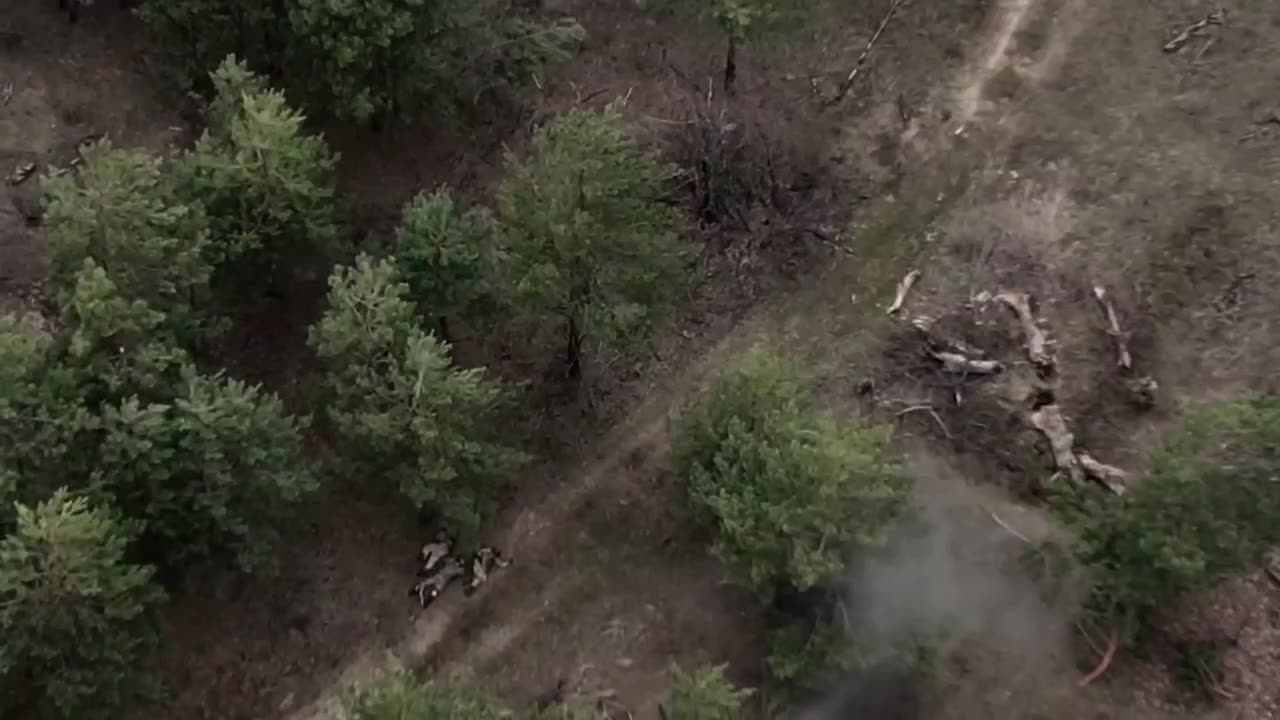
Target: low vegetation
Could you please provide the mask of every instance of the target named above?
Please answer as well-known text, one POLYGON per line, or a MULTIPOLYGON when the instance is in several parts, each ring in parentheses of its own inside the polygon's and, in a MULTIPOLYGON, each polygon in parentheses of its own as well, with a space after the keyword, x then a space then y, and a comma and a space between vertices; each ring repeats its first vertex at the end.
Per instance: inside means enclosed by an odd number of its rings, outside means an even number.
POLYGON ((1059 499, 1058 506, 1076 537, 1075 554, 1094 573, 1094 584, 1088 608, 1131 640, 1138 637, 1157 611, 1190 592, 1210 587, 1229 576, 1258 566, 1269 549, 1280 542, 1280 497, 1275 480, 1280 469, 1280 402, 1267 398, 1201 408, 1190 413, 1182 430, 1155 452, 1149 474, 1133 491, 1118 499, 1091 492, 1077 492, 1059 499))

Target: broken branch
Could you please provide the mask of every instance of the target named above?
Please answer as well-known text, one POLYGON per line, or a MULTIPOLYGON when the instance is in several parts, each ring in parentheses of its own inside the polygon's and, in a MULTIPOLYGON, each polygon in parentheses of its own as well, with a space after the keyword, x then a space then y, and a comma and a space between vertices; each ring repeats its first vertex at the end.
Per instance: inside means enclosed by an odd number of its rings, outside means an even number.
POLYGON ((999 361, 972 359, 958 353, 946 352, 934 352, 933 357, 942 363, 944 371, 958 374, 989 375, 1001 372, 1003 367, 999 361))
POLYGON ((1119 634, 1118 630, 1113 630, 1110 634, 1106 651, 1095 669, 1079 681, 1078 687, 1085 687, 1103 675, 1110 665, 1119 646, 1119 634))
POLYGON ((1056 466, 1059 470, 1067 473, 1071 480, 1078 483, 1084 479, 1082 470, 1074 452, 1074 437, 1067 427, 1065 419, 1059 406, 1055 404, 1048 404, 1032 412, 1029 417, 1031 425, 1038 430, 1048 439, 1056 466))
POLYGON ((908 294, 921 275, 921 272, 917 269, 912 269, 903 278, 898 285, 895 299, 893 303, 887 310, 887 314, 894 315, 902 309, 908 294))
POLYGON ((1027 351, 1028 357, 1033 364, 1043 370, 1052 370, 1054 362, 1047 349, 1048 344, 1044 333, 1037 323, 1030 306, 1030 296, 1024 292, 1002 292, 995 298, 1015 311, 1026 337, 1027 351))
POLYGON ((1094 284, 1093 293, 1101 307, 1104 316, 1109 326, 1108 333, 1116 340, 1118 352, 1118 366, 1129 371, 1132 367, 1132 360, 1129 350, 1126 336, 1121 329, 1117 313, 1104 288, 1094 284))
POLYGON ((873 48, 887 27, 891 19, 897 10, 902 0, 893 0, 877 29, 856 61, 853 67, 841 86, 836 95, 827 105, 834 105, 840 102, 844 98, 856 79, 873 48))
POLYGON ((1126 491, 1130 477, 1129 473, 1119 468, 1101 463, 1086 452, 1079 452, 1076 457, 1079 464, 1086 476, 1101 483, 1117 495, 1123 495, 1126 491))
POLYGON ((1209 14, 1204 18, 1186 27, 1177 35, 1163 46, 1163 51, 1167 53, 1173 53, 1178 51, 1188 43, 1192 37, 1200 34, 1212 25, 1223 25, 1225 18, 1225 10, 1221 9, 1209 14))
POLYGON ((895 413, 895 417, 901 417, 912 412, 921 411, 926 411, 931 415, 942 431, 944 435, 948 440, 953 439, 947 427, 931 405, 915 405, 904 409, 895 413))

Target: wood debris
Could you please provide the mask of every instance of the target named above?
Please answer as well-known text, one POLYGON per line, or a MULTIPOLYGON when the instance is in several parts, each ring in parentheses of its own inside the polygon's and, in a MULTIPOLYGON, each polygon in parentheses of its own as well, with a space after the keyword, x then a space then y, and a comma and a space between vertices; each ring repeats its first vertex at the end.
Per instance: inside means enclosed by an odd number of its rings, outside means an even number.
POLYGON ((1072 481, 1078 483, 1084 481, 1084 472, 1074 450, 1074 436, 1069 430, 1064 417, 1059 406, 1055 404, 1047 404, 1032 412, 1029 416, 1030 424, 1041 432, 1049 441, 1055 464, 1058 470, 1067 474, 1072 481))
POLYGON ((887 309, 887 314, 894 315, 898 313, 902 308, 911 289, 921 276, 921 272, 917 269, 912 269, 903 278, 898 285, 895 299, 892 305, 887 309))
POLYGON ((8 183, 12 185, 18 185, 27 180, 34 172, 36 168, 36 163, 31 161, 18 164, 12 172, 7 178, 8 183))
POLYGON ((1132 358, 1129 350, 1127 337, 1121 328, 1117 313, 1104 288, 1095 284, 1092 289, 1108 324, 1108 333, 1116 340, 1118 357, 1117 362, 1118 366, 1125 370, 1132 370, 1132 358))
POLYGON ((980 375, 989 375, 998 373, 1003 370, 1002 364, 995 360, 975 359, 959 353, 938 351, 931 354, 935 359, 942 363, 944 372, 959 374, 980 375))
POLYGON ((4 85, 3 89, 0 89, 0 106, 6 106, 10 103, 15 93, 15 85, 11 82, 9 82, 4 85))
POLYGON ((1129 473, 1119 468, 1101 463, 1086 452, 1080 452, 1076 456, 1078 462, 1087 477, 1102 484, 1117 495, 1122 495, 1127 491, 1127 487, 1131 477, 1129 473))
POLYGON ((1054 366, 1054 361, 1048 351, 1048 342, 1044 333, 1040 328, 1032 312, 1030 304, 1030 296, 1024 292, 1010 292, 1006 291, 997 295, 995 299, 1010 307, 1016 314, 1021 324, 1026 340, 1026 347, 1029 360, 1038 368, 1045 371, 1051 371, 1054 366))
POLYGON ((1192 38, 1203 33, 1211 26, 1222 26, 1225 21, 1225 9, 1220 9, 1209 14, 1204 18, 1186 27, 1163 46, 1163 51, 1167 53, 1175 53, 1182 49, 1192 38))

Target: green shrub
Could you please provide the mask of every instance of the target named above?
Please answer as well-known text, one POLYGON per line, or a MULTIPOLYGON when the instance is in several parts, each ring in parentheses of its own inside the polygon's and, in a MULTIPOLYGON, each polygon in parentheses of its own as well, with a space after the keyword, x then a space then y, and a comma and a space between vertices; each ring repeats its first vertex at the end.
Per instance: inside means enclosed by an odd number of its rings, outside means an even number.
POLYGON ((671 697, 665 712, 666 720, 736 720, 741 717, 741 706, 752 693, 750 689, 736 688, 724 675, 724 666, 703 667, 693 673, 685 673, 678 668, 674 670, 671 697))
POLYGON ((18 506, 16 528, 0 542, 0 646, 0 684, 17 703, 41 716, 54 715, 71 719, 120 717, 123 707, 133 702, 145 686, 139 666, 157 643, 150 611, 162 601, 163 594, 152 582, 152 569, 127 562, 128 532, 105 512, 61 491, 33 508, 18 506))
POLYGON ((856 668, 859 659, 852 642, 845 629, 835 623, 818 622, 811 625, 796 623, 771 630, 769 638, 769 654, 766 660, 770 682, 784 694, 800 690, 820 688, 826 683, 856 668))
POLYGON ((506 400, 502 388, 477 369, 458 369, 450 360, 448 346, 422 330, 393 264, 361 256, 354 267, 338 267, 330 278, 329 310, 311 330, 310 343, 324 364, 329 394, 328 419, 347 456, 361 476, 391 480, 417 505, 437 511, 468 544, 525 456, 493 439, 499 435, 496 413, 506 400))
POLYGON ((370 686, 349 692, 345 698, 343 720, 509 720, 511 714, 486 696, 472 689, 427 682, 418 682, 406 673, 396 673, 370 686))
POLYGON ((880 544, 908 505, 908 483, 888 450, 888 432, 818 411, 793 369, 767 354, 755 354, 725 373, 709 394, 679 425, 676 438, 677 468, 687 483, 692 505, 718 533, 715 549, 734 580, 770 599, 779 587, 789 586, 802 591, 827 583, 842 570, 855 547, 880 544))
POLYGON ((1064 489, 1055 500, 1057 509, 1075 534, 1074 554, 1093 572, 1095 581, 1088 607, 1121 630, 1126 638, 1134 639, 1156 611, 1185 593, 1210 587, 1230 575, 1256 566, 1280 539, 1280 405, 1278 400, 1269 398, 1197 409, 1187 417, 1185 427, 1156 452, 1148 476, 1120 499, 1085 488, 1064 489))
POLYGON ((663 202, 664 188, 674 171, 646 157, 622 133, 618 113, 571 112, 558 118, 537 132, 529 156, 509 159, 510 168, 498 195, 516 311, 538 326, 558 326, 563 333, 570 374, 577 375, 583 343, 588 340, 613 353, 636 349, 679 304, 688 281, 692 248, 680 235, 682 223, 677 209, 663 202))

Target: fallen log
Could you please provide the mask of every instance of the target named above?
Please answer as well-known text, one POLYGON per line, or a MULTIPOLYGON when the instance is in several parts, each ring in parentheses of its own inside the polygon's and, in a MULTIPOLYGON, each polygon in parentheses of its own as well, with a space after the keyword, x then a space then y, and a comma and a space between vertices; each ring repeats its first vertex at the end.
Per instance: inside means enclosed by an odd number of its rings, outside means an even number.
POLYGON ((894 315, 901 310, 910 291, 921 275, 920 270, 914 269, 905 275, 898 285, 895 299, 893 303, 887 310, 887 314, 894 315))
POLYGON ((1054 361, 1048 351, 1048 341, 1037 323, 1030 306, 1030 298, 1028 294, 1023 292, 1001 292, 995 298, 1013 310, 1019 320, 1026 338, 1026 346, 1028 357, 1034 366, 1049 372, 1054 366, 1054 361))
POLYGON ((1130 474, 1122 469, 1102 463, 1084 451, 1076 454, 1077 461, 1086 476, 1102 484, 1117 495, 1123 495, 1127 490, 1127 486, 1130 479, 1130 474))
POLYGON ((1108 333, 1116 340, 1118 357, 1117 365, 1125 370, 1132 370, 1132 359, 1128 346, 1127 337, 1121 328, 1117 313, 1104 288, 1095 284, 1093 288, 1093 293, 1099 304, 1103 313, 1104 317, 1108 324, 1108 333))
POLYGON ((1047 404, 1032 412, 1029 416, 1030 424, 1039 431, 1048 439, 1056 467, 1060 472, 1065 472, 1072 481, 1078 483, 1084 481, 1084 473, 1074 451, 1074 436, 1067 427, 1066 420, 1057 404, 1047 404))
POLYGON ((994 360, 974 359, 958 353, 948 352, 934 352, 933 357, 942 363, 944 372, 959 374, 980 375, 989 375, 998 373, 1003 370, 1002 364, 994 360))

